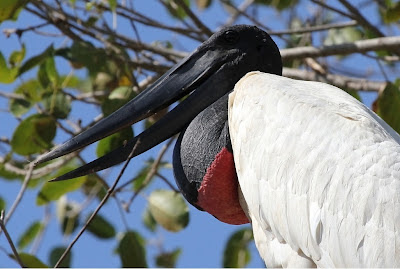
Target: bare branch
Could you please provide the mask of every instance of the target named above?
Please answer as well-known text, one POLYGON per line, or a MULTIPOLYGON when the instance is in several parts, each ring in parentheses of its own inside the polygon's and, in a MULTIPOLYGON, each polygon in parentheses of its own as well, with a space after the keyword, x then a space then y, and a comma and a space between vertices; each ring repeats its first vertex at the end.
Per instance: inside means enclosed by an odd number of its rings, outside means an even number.
POLYGON ((8 99, 23 100, 25 100, 25 97, 24 99, 23 95, 13 93, 3 92, 5 91, 0 91, 0 96, 8 99))
POLYGON ((204 33, 208 36, 211 36, 213 33, 206 25, 201 22, 201 21, 190 9, 183 1, 184 0, 174 0, 178 5, 182 7, 182 8, 189 17, 198 28, 204 33))
POLYGON ((386 86, 387 82, 375 81, 370 80, 351 77, 341 75, 331 74, 322 75, 316 72, 309 71, 297 69, 287 68, 283 68, 283 75, 291 78, 305 80, 313 81, 317 81, 331 84, 341 88, 348 88, 359 91, 372 91, 377 92, 386 86))
POLYGON ((341 15, 352 19, 355 19, 353 15, 347 13, 336 8, 329 5, 323 1, 317 0, 310 0, 316 4, 325 8, 341 15))
POLYGON ((224 25, 225 26, 229 26, 233 25, 233 24, 239 17, 241 15, 246 11, 248 7, 254 3, 254 0, 244 0, 235 11, 235 13, 230 17, 228 19, 224 25))
POLYGON ((5 226, 4 215, 4 210, 2 210, 0 214, 0 226, 2 230, 3 230, 6 237, 17 261, 22 268, 26 268, 26 267, 23 263, 19 255, 11 238, 5 226))
POLYGON ((167 30, 178 33, 197 40, 200 41, 205 41, 203 40, 205 39, 200 37, 201 33, 201 31, 196 30, 189 28, 184 28, 178 27, 168 26, 155 20, 148 17, 133 10, 118 4, 117 9, 117 13, 123 17, 124 17, 130 20, 136 21, 142 24, 153 27, 161 29, 167 30))
POLYGON ((245 11, 238 8, 229 1, 227 0, 221 0, 222 3, 228 6, 234 10, 235 10, 236 13, 241 15, 245 17, 253 23, 260 28, 266 30, 264 31, 270 32, 270 29, 268 28, 263 24, 257 20, 252 16, 248 15, 245 11))
POLYGON ((179 190, 175 188, 173 184, 169 182, 169 181, 166 177, 161 174, 157 172, 155 175, 162 179, 171 189, 177 193, 179 193, 179 190))
POLYGON ((19 192, 15 200, 7 214, 5 218, 4 219, 4 225, 6 225, 6 224, 11 217, 18 206, 24 195, 29 182, 32 177, 32 173, 34 166, 34 164, 30 162, 28 170, 25 176, 23 183, 19 192))
POLYGON ((371 30, 373 32, 379 37, 383 37, 385 36, 378 28, 373 25, 361 14, 357 8, 352 5, 352 4, 345 0, 339 0, 340 3, 344 6, 352 13, 354 18, 364 27, 367 29, 371 30))
POLYGON ((342 28, 358 25, 358 22, 354 20, 350 20, 352 21, 333 23, 327 24, 314 26, 306 27, 298 29, 294 29, 279 31, 274 31, 268 33, 271 35, 278 35, 295 34, 299 34, 313 32, 329 30, 329 29, 342 28))
POLYGON ((338 55, 356 53, 361 53, 369 51, 382 50, 387 50, 391 51, 396 50, 400 47, 400 36, 395 36, 391 37, 386 37, 378 38, 356 41, 353 43, 346 43, 337 45, 327 46, 323 46, 319 48, 313 47, 301 47, 285 49, 281 50, 281 55, 283 60, 288 60, 304 58, 309 57, 316 57, 338 55))

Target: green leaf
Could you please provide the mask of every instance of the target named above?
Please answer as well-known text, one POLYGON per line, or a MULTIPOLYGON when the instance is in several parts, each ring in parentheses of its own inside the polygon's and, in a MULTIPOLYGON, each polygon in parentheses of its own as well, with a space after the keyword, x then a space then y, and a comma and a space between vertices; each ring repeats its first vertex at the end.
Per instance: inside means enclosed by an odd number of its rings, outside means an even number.
MULTIPOLYGON (((116 233, 114 228, 105 218, 98 214, 92 219, 92 220, 90 224, 88 225, 87 230, 90 232, 94 235, 102 239, 107 239, 112 238, 114 237, 116 233)), ((93 214, 89 214, 89 216, 91 215, 93 214)))
POLYGON ((36 114, 27 118, 20 123, 14 132, 11 141, 11 146, 13 151, 21 155, 28 155, 32 154, 37 153, 44 149, 48 149, 52 146, 51 142, 55 136, 56 132, 56 123, 53 117, 48 116, 46 115, 36 114))
POLYGON ((146 256, 145 246, 144 239, 140 235, 140 234, 134 231, 129 231, 124 233, 122 238, 118 246, 117 251, 119 254, 121 261, 121 266, 125 268, 128 267, 147 267, 146 256))
POLYGON ((48 57, 52 57, 54 54, 54 50, 53 45, 50 45, 47 49, 40 54, 33 57, 26 61, 20 68, 18 72, 18 75, 20 75, 28 71, 34 67, 40 64, 45 61, 48 57))
POLYGON ((63 57, 71 62, 72 66, 75 68, 79 68, 85 66, 89 71, 90 76, 92 77, 99 72, 105 69, 107 62, 105 59, 109 59, 104 49, 100 49, 95 47, 89 42, 75 41, 70 48, 66 48, 60 49, 56 51, 56 55, 63 57))
POLYGON ((41 101, 43 93, 45 93, 45 91, 41 85, 38 80, 33 79, 25 82, 18 86, 16 90, 15 91, 16 94, 22 94, 25 98, 27 100, 33 102, 37 102, 41 101))
POLYGON ((32 106, 32 103, 27 100, 23 99, 11 99, 10 102, 9 107, 11 112, 14 116, 19 117, 28 112, 32 106))
MULTIPOLYGON (((35 268, 48 268, 48 266, 41 261, 36 257, 27 253, 19 253, 20 259, 21 257, 22 262, 26 267, 35 268)), ((12 258, 16 260, 16 258, 14 257, 12 258)))
POLYGON ((295 5, 296 3, 297 5, 298 0, 274 0, 273 3, 277 10, 281 11, 282 10, 286 9, 295 5))
POLYGON ((400 80, 398 80, 394 83, 388 83, 384 90, 379 94, 377 101, 377 107, 376 111, 379 116, 387 123, 397 132, 400 133, 400 80))
MULTIPOLYGON (((62 246, 60 246, 52 249, 49 256, 49 263, 51 267, 54 267, 60 258, 63 254, 65 252, 66 248, 62 246)), ((59 268, 66 268, 71 267, 71 258, 72 254, 71 253, 72 250, 70 250, 66 256, 61 263, 60 262, 59 268)))
POLYGON ((41 87, 47 91, 49 91, 50 87, 49 88, 50 82, 50 80, 47 73, 46 67, 45 60, 39 65, 39 68, 37 74, 37 78, 41 85, 41 87))
POLYGON ((71 110, 71 97, 66 95, 65 93, 59 91, 56 93, 50 93, 44 94, 43 99, 43 104, 46 109, 48 113, 59 119, 63 119, 67 118, 71 110))
POLYGON ((131 87, 123 86, 117 88, 111 92, 107 99, 103 102, 101 106, 104 116, 108 116, 109 115, 130 101, 135 95, 131 87))
POLYGON ((278 10, 280 11, 290 7, 294 5, 299 1, 297 0, 255 0, 255 3, 258 4, 270 6, 272 6, 278 10))
POLYGON ((0 3, 0 23, 6 20, 16 20, 19 13, 27 2, 29 2, 26 0, 1 0, 0 3))
MULTIPOLYGON (((89 16, 89 18, 85 21, 83 23, 84 26, 89 28, 94 26, 99 19, 99 17, 95 16, 89 16)), ((74 65, 73 63, 73 67, 79 69, 79 65, 74 65)))
POLYGON ((23 60, 25 56, 26 51, 25 49, 25 45, 22 45, 22 47, 20 51, 13 51, 10 56, 9 58, 9 62, 12 67, 19 66, 20 64, 23 60))
POLYGON ((357 91, 353 89, 348 88, 344 88, 341 90, 343 90, 349 94, 353 97, 357 99, 357 100, 361 102, 362 101, 360 95, 359 96, 359 91, 357 91))
POLYGON ((240 230, 232 234, 227 243, 225 247, 223 261, 223 267, 228 268, 241 268, 245 267, 249 262, 251 258, 251 254, 248 248, 248 244, 253 240, 253 236, 251 228, 245 228, 240 230))
MULTIPOLYGON (((151 168, 151 166, 154 161, 155 160, 151 159, 144 164, 146 166, 142 167, 142 168, 133 179, 133 189, 135 192, 146 186, 143 186, 145 180, 151 168)), ((154 176, 152 176, 152 178, 148 180, 150 182, 154 176)), ((148 187, 148 184, 147 185, 148 187)))
POLYGON ((5 59, 2 53, 0 51, 0 83, 11 83, 14 81, 17 76, 18 72, 18 68, 10 68, 8 67, 5 59))
POLYGON ((99 141, 98 145, 97 146, 96 153, 97 157, 101 157, 115 149, 122 146, 131 139, 133 138, 133 132, 131 127, 127 127, 118 132, 107 137, 99 141))
POLYGON ((117 6, 117 0, 108 0, 109 6, 112 11, 115 11, 117 6))
POLYGON ((148 208, 146 208, 142 216, 142 220, 146 228, 147 228, 151 231, 154 232, 157 226, 157 223, 154 218, 151 214, 151 213, 148 208))
POLYGON ((189 221, 189 214, 187 205, 180 194, 173 191, 167 190, 154 190, 150 195, 148 199, 148 203, 149 209, 152 215, 157 222, 159 224, 164 228, 169 231, 173 232, 177 232, 181 230, 186 227, 189 221))
POLYGON ((63 87, 63 88, 67 88, 76 89, 80 90, 80 87, 82 83, 81 79, 79 77, 71 75, 66 76, 62 75, 61 77, 60 75, 60 80, 63 87))
POLYGON ((55 65, 54 57, 49 56, 41 62, 38 73, 38 79, 40 82, 43 88, 47 88, 47 87, 51 86, 51 89, 55 90, 58 89, 60 78, 55 65))
POLYGON ((395 4, 388 8, 384 14, 383 18, 385 23, 391 23, 396 22, 400 20, 400 1, 397 1, 395 4))
MULTIPOLYGON (((170 15, 175 18, 180 20, 184 19, 187 15, 183 8, 173 0, 166 0, 165 3, 166 3, 166 7, 170 15)), ((183 0, 186 6, 190 7, 190 1, 188 0, 183 0)))
POLYGON ((182 251, 181 248, 176 248, 176 249, 170 252, 164 252, 156 256, 156 263, 157 267, 166 268, 175 268, 176 266, 177 259, 178 259, 182 251))
POLYGON ((42 230, 43 226, 41 222, 35 221, 37 222, 33 222, 28 228, 20 237, 17 243, 17 245, 19 249, 23 249, 31 243, 39 233, 42 230))
POLYGON ((1 197, 0 198, 0 213, 1 211, 6 209, 6 204, 5 200, 1 197))
MULTIPOLYGON (((36 202, 37 205, 44 205, 52 201, 57 200, 62 196, 67 193, 74 191, 80 188, 83 184, 85 182, 86 176, 82 176, 74 179, 65 181, 47 182, 43 185, 37 197, 36 202)), ((68 165, 61 168, 54 176, 55 177, 59 176, 75 169, 79 166, 72 165, 68 165)))
POLYGON ((330 29, 326 38, 323 44, 327 46, 332 45, 336 45, 346 43, 353 43, 353 42, 361 39, 363 35, 359 28, 355 27, 344 27, 346 28, 334 29, 330 29))
POLYGON ((57 86, 59 82, 59 77, 55 64, 54 57, 48 57, 45 61, 44 63, 46 68, 47 74, 49 81, 54 85, 52 86, 57 86))
MULTIPOLYGON (((145 181, 150 170, 154 163, 154 160, 155 159, 151 158, 144 162, 144 165, 139 171, 133 179, 133 189, 135 192, 142 188, 148 187, 154 178, 154 174, 146 183, 145 181), (143 184, 147 184, 144 187, 143 184)), ((165 168, 171 168, 171 164, 167 162, 162 162, 158 165, 158 169, 165 168)))
POLYGON ((57 217, 61 225, 61 230, 64 235, 69 235, 71 234, 78 228, 79 224, 79 218, 80 206, 77 204, 72 202, 68 202, 66 198, 66 196, 62 196, 57 202, 57 217))
POLYGON ((100 201, 103 199, 106 194, 106 190, 102 183, 99 180, 94 174, 91 174, 87 175, 87 178, 82 186, 82 190, 85 195, 91 195, 95 194, 93 192, 97 190, 97 192, 95 193, 97 197, 100 201))
POLYGON ((23 96, 23 99, 11 99, 9 103, 9 107, 11 112, 16 116, 21 116, 29 111, 33 104, 41 100, 44 90, 40 84, 37 80, 28 80, 20 85, 16 88, 15 93, 23 96))

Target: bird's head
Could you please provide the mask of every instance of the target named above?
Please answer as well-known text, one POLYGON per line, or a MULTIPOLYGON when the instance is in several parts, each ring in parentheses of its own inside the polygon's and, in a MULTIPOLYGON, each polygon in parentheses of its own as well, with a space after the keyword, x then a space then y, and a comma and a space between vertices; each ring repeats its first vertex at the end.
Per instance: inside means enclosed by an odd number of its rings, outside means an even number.
POLYGON ((236 82, 247 73, 251 71, 258 71, 281 75, 282 65, 279 50, 269 35, 255 26, 238 25, 224 28, 213 35, 192 53, 172 68, 148 88, 124 106, 92 127, 67 141, 40 158, 37 163, 45 162, 72 152, 112 134, 153 114, 186 96, 186 98, 157 122, 127 143, 119 148, 94 161, 55 179, 64 180, 77 177, 108 168, 126 160, 134 148, 133 156, 139 155, 174 135, 180 133, 174 152, 173 162, 176 181, 185 198, 193 205, 212 214, 220 220, 229 223, 235 224, 246 223, 247 219, 240 207, 237 195, 237 181, 228 129, 227 116, 228 95, 233 89, 236 82))

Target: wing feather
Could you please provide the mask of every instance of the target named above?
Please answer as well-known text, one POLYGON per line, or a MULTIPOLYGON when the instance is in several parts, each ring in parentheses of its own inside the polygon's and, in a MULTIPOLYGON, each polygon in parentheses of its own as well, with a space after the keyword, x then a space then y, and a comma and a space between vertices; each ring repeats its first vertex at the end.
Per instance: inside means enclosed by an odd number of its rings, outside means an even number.
MULTIPOLYGON (((323 83, 300 81, 258 72, 250 72, 238 82, 229 99, 229 126, 237 173, 250 218, 258 227, 255 236, 258 248, 268 239, 271 243, 267 251, 261 250, 264 261, 272 261, 271 256, 279 257, 279 247, 274 250, 271 246, 278 243, 289 246, 300 257, 311 260, 319 267, 382 267, 400 267, 400 136, 375 114, 358 101, 340 89, 323 83)), ((278 258, 280 265, 288 266, 288 262, 278 258)))

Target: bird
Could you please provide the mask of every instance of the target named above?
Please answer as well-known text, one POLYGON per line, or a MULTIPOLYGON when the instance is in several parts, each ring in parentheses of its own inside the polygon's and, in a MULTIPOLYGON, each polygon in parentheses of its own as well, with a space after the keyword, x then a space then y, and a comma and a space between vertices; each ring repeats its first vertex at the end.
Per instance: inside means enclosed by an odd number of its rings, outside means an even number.
POLYGON ((175 179, 180 191, 188 202, 198 209, 209 213, 222 222, 236 225, 251 223, 257 248, 267 267, 400 267, 400 136, 374 112, 344 91, 334 86, 318 82, 295 80, 282 76, 282 61, 278 47, 265 31, 250 25, 236 25, 223 28, 215 33, 192 53, 173 67, 148 88, 121 108, 95 125, 38 158, 37 163, 42 163, 68 154, 146 118, 177 101, 182 100, 158 121, 128 142, 104 156, 55 179, 66 180, 104 169, 125 161, 129 157, 136 156, 179 133, 173 152, 173 164, 175 179))

